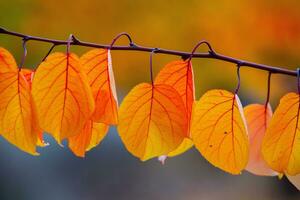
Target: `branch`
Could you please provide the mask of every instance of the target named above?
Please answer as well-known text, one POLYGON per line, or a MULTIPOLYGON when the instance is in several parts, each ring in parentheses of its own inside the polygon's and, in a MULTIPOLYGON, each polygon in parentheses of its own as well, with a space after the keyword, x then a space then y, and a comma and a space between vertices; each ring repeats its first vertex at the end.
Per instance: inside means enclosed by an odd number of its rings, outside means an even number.
MULTIPOLYGON (((210 50, 208 53, 192 53, 172 50, 156 48, 146 47, 137 45, 131 42, 129 46, 117 46, 105 45, 81 41, 74 36, 73 35, 73 39, 70 43, 70 45, 85 46, 87 47, 102 48, 114 50, 142 51, 147 52, 151 52, 156 49, 155 53, 172 55, 179 56, 183 58, 191 58, 189 57, 198 58, 207 58, 220 60, 235 64, 239 66, 244 66, 258 69, 266 71, 273 73, 282 74, 292 76, 297 76, 297 70, 289 70, 281 67, 277 67, 246 61, 223 55, 210 50)), ((59 45, 67 45, 69 41, 51 39, 33 36, 23 34, 11 31, 5 29, 0 27, 0 34, 12 35, 17 37, 26 38, 27 41, 32 40, 49 43, 51 43, 56 46, 59 45)), ((210 47, 209 43, 205 42, 209 47, 210 47)))

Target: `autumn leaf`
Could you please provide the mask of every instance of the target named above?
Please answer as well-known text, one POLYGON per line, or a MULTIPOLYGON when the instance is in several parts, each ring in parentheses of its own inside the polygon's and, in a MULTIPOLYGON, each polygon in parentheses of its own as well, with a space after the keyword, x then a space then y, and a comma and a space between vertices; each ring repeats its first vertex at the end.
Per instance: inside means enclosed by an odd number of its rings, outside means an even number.
MULTIPOLYGON (((195 99, 194 89, 193 70, 192 66, 190 61, 189 61, 177 60, 179 61, 174 61, 169 63, 160 71, 156 77, 155 82, 157 84, 164 84, 172 86, 179 94, 181 97, 184 103, 187 113, 188 124, 190 124, 191 115, 192 111, 192 106, 195 99)), ((190 136, 189 132, 187 132, 187 136, 190 136)))
POLYGON ((38 125, 34 116, 35 116, 34 109, 32 109, 33 105, 32 97, 30 92, 30 88, 23 74, 17 70, 17 71, 2 73, 0 75, 0 132, 4 138, 22 150, 33 155, 39 155, 36 151, 37 138, 39 133, 37 132, 38 128, 38 125))
MULTIPOLYGON (((37 146, 44 147, 50 145, 44 141, 43 136, 43 132, 41 128, 39 126, 38 120, 36 112, 36 107, 34 102, 32 100, 32 108, 31 108, 33 111, 33 119, 34 123, 33 124, 33 128, 34 128, 36 133, 38 133, 37 146)), ((31 91, 32 82, 34 75, 35 71, 28 69, 22 68, 21 71, 27 81, 27 82, 29 85, 31 91)))
POLYGON ((119 110, 119 120, 118 131, 123 142, 130 153, 144 161, 154 157, 168 154, 180 145, 186 134, 187 127, 185 110, 183 102, 178 93, 170 86, 161 84, 155 85, 144 83, 142 83, 133 88, 125 98, 122 103, 119 110))
POLYGON ((118 108, 118 104, 113 71, 112 68, 111 55, 109 50, 105 49, 93 49, 83 55, 80 59, 82 63, 84 71, 87 75, 89 80, 89 84, 92 90, 93 95, 95 100, 95 110, 92 119, 93 121, 100 122, 108 124, 117 124, 118 120, 117 112, 118 108))
POLYGON ((37 113, 41 128, 45 131, 53 135, 56 140, 60 143, 64 139, 79 134, 83 127, 94 111, 94 101, 88 82, 86 75, 83 73, 81 64, 78 57, 72 53, 68 54, 60 53, 54 53, 49 55, 45 61, 40 64, 35 74, 32 85, 32 94, 37 107, 37 113))
MULTIPOLYGON (((190 122, 192 110, 192 106, 195 99, 193 70, 191 62, 188 60, 184 61, 182 60, 178 60, 169 63, 161 69, 156 77, 155 82, 157 84, 164 84, 172 86, 180 95, 184 103, 186 109, 187 117, 187 121, 188 127, 186 135, 188 137, 190 137, 190 131, 189 133, 190 126, 190 122)), ((192 140, 185 138, 182 143, 178 147, 178 148, 171 152, 167 156, 172 157, 183 153, 189 149, 193 146, 192 140)), ((162 156, 158 159, 163 163, 165 162, 166 156, 162 156)))
POLYGON ((269 103, 267 106, 258 104, 251 104, 244 108, 245 117, 247 122, 249 135, 250 144, 249 155, 249 161, 247 165, 246 170, 256 175, 269 176, 274 176, 278 174, 272 170, 266 163, 263 158, 261 151, 262 141, 271 118, 273 113, 269 103))
POLYGON ((287 175, 288 180, 299 190, 300 190, 300 175, 293 176, 287 175))
POLYGON ((300 103, 299 105, 300 95, 295 93, 289 93, 280 99, 280 103, 275 112, 267 129, 265 136, 263 140, 262 149, 263 156, 268 165, 274 170, 280 173, 286 173, 289 175, 295 175, 300 173, 300 146, 299 117, 299 111, 300 103))
POLYGON ((0 48, 0 73, 10 72, 15 71, 19 70, 18 69, 16 62, 14 58, 9 51, 1 47, 0 48))
POLYGON ((78 157, 83 157, 85 156, 85 152, 97 146, 103 139, 106 136, 108 129, 109 126, 103 123, 98 123, 94 122, 90 119, 85 125, 82 131, 78 134, 68 139, 69 143, 69 147, 75 155, 80 156, 78 157))
POLYGON ((239 174, 245 168, 248 161, 249 145, 247 134, 247 130, 242 107, 238 96, 227 91, 223 90, 212 90, 207 92, 201 97, 199 101, 194 104, 193 109, 191 127, 191 133, 195 146, 206 159, 215 166, 227 172, 234 174, 239 174))
POLYGON ((32 70, 23 68, 21 69, 23 76, 24 74, 24 76, 30 87, 30 89, 31 89, 33 77, 35 72, 32 70))

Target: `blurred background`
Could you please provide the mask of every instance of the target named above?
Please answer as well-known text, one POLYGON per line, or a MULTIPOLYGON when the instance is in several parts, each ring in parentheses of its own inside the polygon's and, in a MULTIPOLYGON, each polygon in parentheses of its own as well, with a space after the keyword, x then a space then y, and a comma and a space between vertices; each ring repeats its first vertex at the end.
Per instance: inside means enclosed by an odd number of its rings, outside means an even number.
MULTIPOLYGON (((177 1, 173 0, 163 1, 112 0, 108 1, 94 0, 63 1, 59 0, 44 1, 32 0, 0 0, 0 26, 15 31, 38 36, 60 39, 67 39, 71 32, 80 40, 107 44, 119 33, 124 31, 129 33, 136 44, 185 51, 190 51, 199 40, 205 39, 209 41, 217 52, 227 55, 255 62, 295 69, 300 66, 300 2, 296 0, 279 1, 275 0, 221 1, 207 1, 199 0, 177 1)), ((150 199, 192 200, 197 199, 254 199, 258 200, 279 199, 300 199, 299 192, 284 178, 258 177, 245 172, 238 176, 229 175, 215 168, 202 158, 194 148, 179 157, 168 159, 164 167, 155 159, 144 163, 131 156, 123 146, 114 127, 112 127, 108 135, 100 145, 87 154, 84 159, 77 158, 65 147, 60 147, 49 137, 50 146, 38 151, 42 154, 38 157, 33 157, 18 150, 0 138, 0 199, 24 199, 33 200, 38 199, 49 200, 58 199, 71 200, 84 199, 88 200, 99 199, 150 199)), ((118 95, 120 102, 132 87, 141 82, 149 82, 149 53, 137 52, 113 51, 112 56, 118 95)), ((193 59, 197 100, 207 89, 220 88, 233 91, 236 86, 236 68, 232 64, 206 59, 193 59)), ((241 87, 239 95, 244 106, 250 103, 265 103, 268 73, 262 71, 241 67, 241 87)), ((280 75, 272 75, 271 104, 275 109, 281 96, 290 91, 296 91, 296 78, 280 75)), ((35 69, 50 47, 49 44, 30 41, 28 45, 28 55, 26 61, 26 67, 35 69)), ((10 36, 0 35, 0 45, 10 50, 19 62, 22 54, 21 39, 10 36)), ((180 58, 166 55, 154 55, 154 69, 155 73, 168 62, 180 58)), ((72 47, 72 50, 80 55, 89 49, 84 47, 72 47)), ((124 38, 119 40, 118 44, 125 45, 129 43, 124 38)), ((58 47, 56 51, 65 51, 65 47, 58 47)), ((197 52, 208 51, 204 47, 197 52)))

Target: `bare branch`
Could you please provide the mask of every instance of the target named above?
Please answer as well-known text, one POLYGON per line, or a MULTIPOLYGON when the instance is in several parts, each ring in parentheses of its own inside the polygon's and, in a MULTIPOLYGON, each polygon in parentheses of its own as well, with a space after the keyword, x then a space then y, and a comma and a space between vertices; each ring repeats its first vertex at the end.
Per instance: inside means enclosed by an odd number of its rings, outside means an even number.
MULTIPOLYGON (((273 74, 282 74, 292 76, 297 76, 297 70, 289 70, 282 67, 277 67, 246 61, 223 55, 215 52, 214 50, 212 54, 210 50, 208 53, 194 53, 178 51, 165 49, 157 48, 156 54, 165 54, 179 56, 183 58, 191 58, 189 57, 198 58, 207 58, 221 60, 227 62, 233 63, 240 66, 244 66, 258 69, 270 72, 273 74)), ((73 36, 73 39, 70 45, 85 46, 87 47, 102 48, 114 50, 140 51, 148 52, 152 52, 155 48, 151 47, 147 47, 136 45, 132 42, 131 43, 135 45, 125 46, 117 46, 105 45, 87 42, 82 41, 73 36)), ((27 39, 27 41, 32 40, 49 43, 51 43, 56 46, 59 45, 67 45, 69 41, 51 39, 33 36, 23 34, 7 30, 1 27, 0 28, 0 34, 10 35, 27 39)), ((211 45, 207 42, 205 43, 212 49, 211 45)))

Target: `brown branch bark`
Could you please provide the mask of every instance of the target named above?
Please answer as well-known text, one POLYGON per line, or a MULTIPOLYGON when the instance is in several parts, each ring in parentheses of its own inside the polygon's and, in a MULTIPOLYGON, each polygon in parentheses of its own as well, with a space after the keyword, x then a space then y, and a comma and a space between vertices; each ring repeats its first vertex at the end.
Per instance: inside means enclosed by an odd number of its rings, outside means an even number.
MULTIPOLYGON (((193 53, 172 50, 156 48, 146 47, 134 44, 129 36, 130 41, 130 46, 116 46, 99 44, 88 42, 81 41, 74 36, 73 35, 73 39, 70 43, 70 45, 86 46, 87 47, 104 48, 114 50, 140 51, 148 52, 152 52, 155 50, 155 54, 166 54, 171 55, 180 56, 185 59, 192 57, 195 58, 204 58, 215 59, 236 64, 238 66, 244 66, 266 71, 276 74, 282 74, 292 76, 297 76, 297 70, 289 70, 283 67, 278 67, 261 64, 256 63, 242 60, 227 56, 217 53, 213 50, 208 42, 204 41, 201 42, 208 45, 210 50, 206 53, 197 53, 191 52, 193 53)), ((68 41, 45 38, 27 35, 20 33, 9 31, 5 29, 0 27, 0 34, 4 34, 13 36, 20 37, 27 41, 33 40, 42 42, 51 43, 55 46, 60 45, 67 45, 68 41)), ((125 35, 130 36, 128 34, 125 35)))

